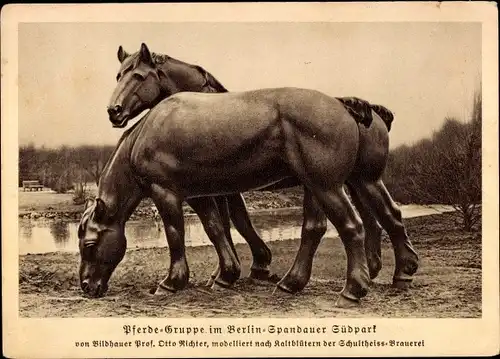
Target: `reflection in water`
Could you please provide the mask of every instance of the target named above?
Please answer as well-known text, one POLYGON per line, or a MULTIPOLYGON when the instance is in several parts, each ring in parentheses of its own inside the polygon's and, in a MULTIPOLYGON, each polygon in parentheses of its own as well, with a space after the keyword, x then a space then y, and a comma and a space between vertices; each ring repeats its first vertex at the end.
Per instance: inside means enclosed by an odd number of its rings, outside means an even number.
POLYGON ((67 244, 69 241, 69 223, 66 221, 52 221, 49 225, 50 229, 50 233, 51 233, 58 248, 64 248, 67 244))
POLYGON ((27 220, 20 220, 19 223, 19 234, 20 238, 26 238, 26 242, 32 243, 33 237, 33 225, 31 221, 27 220))
MULTIPOLYGON (((77 222, 65 221, 58 220, 34 221, 27 219, 19 219, 19 250, 21 254, 32 253, 41 253, 58 251, 78 252, 77 222)), ((267 242, 272 241, 299 238, 301 234, 302 214, 302 209, 263 213, 251 215, 252 223, 263 240, 267 242)), ((149 247, 166 247, 167 243, 163 227, 160 223, 153 220, 128 221, 125 230, 128 248, 149 247)), ((211 244, 197 216, 186 216, 185 221, 185 238, 187 246, 198 246, 211 244)), ((448 211, 453 209, 445 206, 426 207, 413 205, 401 206, 404 218, 448 211)), ((235 243, 244 243, 245 241, 233 227, 231 231, 235 243)), ((336 231, 329 222, 326 237, 337 236, 336 231)))
MULTIPOLYGON (((77 222, 48 220, 44 221, 34 221, 23 219, 19 223, 20 254, 33 253, 40 253, 56 251, 78 252, 77 222)), ((252 222, 264 241, 273 241, 300 237, 302 218, 302 210, 275 213, 269 213, 257 215, 252 215, 252 222)), ((163 227, 160 222, 145 219, 138 221, 128 221, 125 230, 128 248, 159 247, 166 247, 167 243, 163 227)), ((185 234, 186 246, 198 246, 211 244, 197 216, 186 216, 185 221, 185 234)), ((245 239, 232 227, 231 231, 234 243, 244 243, 245 239)), ((335 234, 334 230, 330 227, 330 234, 335 234)))

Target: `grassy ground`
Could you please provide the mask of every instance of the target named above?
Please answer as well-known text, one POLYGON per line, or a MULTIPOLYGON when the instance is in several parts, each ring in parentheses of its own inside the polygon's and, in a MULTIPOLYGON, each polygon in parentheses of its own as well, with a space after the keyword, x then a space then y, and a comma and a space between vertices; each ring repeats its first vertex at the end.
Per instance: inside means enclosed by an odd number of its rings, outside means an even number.
MULTIPOLYGON (((79 259, 78 254, 56 253, 20 256, 20 315, 30 317, 116 317, 120 316, 183 317, 326 317, 481 317, 481 233, 469 234, 457 229, 454 213, 406 219, 406 223, 410 237, 421 259, 420 267, 411 289, 407 291, 400 291, 390 287, 393 268, 393 254, 388 239, 384 236, 383 249, 383 269, 359 308, 353 309, 338 309, 333 305, 344 283, 346 259, 341 242, 338 238, 324 238, 315 257, 312 278, 302 293, 295 295, 282 294, 272 295, 274 285, 245 279, 252 259, 247 244, 236 245, 243 267, 242 277, 232 290, 209 290, 204 285, 217 262, 215 250, 210 246, 188 248, 187 253, 191 274, 190 284, 187 289, 164 298, 153 297, 147 293, 167 274, 169 264, 168 249, 141 249, 129 251, 110 281, 110 289, 106 297, 93 300, 82 298, 78 283, 77 270, 79 259)), ((292 263, 300 241, 296 239, 268 243, 273 254, 272 272, 282 276, 292 263)))
POLYGON ((50 210, 59 211, 80 211, 84 206, 74 205, 72 199, 73 195, 69 193, 61 194, 46 191, 40 192, 28 192, 20 191, 18 198, 19 208, 20 212, 37 211, 52 211, 50 210))

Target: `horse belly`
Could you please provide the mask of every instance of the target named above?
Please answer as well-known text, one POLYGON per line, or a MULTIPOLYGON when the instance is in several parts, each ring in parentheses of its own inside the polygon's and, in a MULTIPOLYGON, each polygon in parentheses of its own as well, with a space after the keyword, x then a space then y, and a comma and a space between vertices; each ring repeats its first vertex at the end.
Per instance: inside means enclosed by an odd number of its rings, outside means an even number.
POLYGON ((219 195, 242 192, 259 189, 275 183, 291 175, 288 169, 283 163, 276 162, 272 162, 262 166, 256 166, 252 168, 247 168, 244 172, 230 171, 225 172, 221 170, 222 175, 216 176, 210 170, 207 174, 198 170, 196 174, 198 177, 185 176, 186 180, 182 184, 180 190, 187 198, 211 195, 219 195))
POLYGON ((265 138, 242 147, 238 150, 218 157, 212 154, 210 161, 195 161, 186 158, 176 174, 177 181, 182 187, 182 191, 189 196, 209 195, 242 192, 252 189, 257 189, 276 182, 286 177, 290 174, 287 166, 283 160, 281 139, 271 136, 271 138, 265 138))

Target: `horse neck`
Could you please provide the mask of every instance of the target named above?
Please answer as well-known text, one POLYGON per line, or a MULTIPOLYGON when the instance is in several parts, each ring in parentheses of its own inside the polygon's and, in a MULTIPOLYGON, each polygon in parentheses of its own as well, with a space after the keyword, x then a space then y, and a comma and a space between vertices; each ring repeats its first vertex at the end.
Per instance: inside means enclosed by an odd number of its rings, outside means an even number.
POLYGON ((137 123, 126 132, 120 140, 115 151, 110 158, 101 175, 98 188, 98 198, 103 200, 111 217, 110 221, 114 223, 118 223, 123 226, 140 202, 145 196, 136 180, 133 172, 130 166, 130 147, 133 142, 128 136, 133 128, 139 123, 137 123))
POLYGON ((162 90, 166 93, 172 94, 183 91, 196 92, 227 92, 213 76, 200 67, 183 62, 174 58, 169 57, 162 65, 161 68, 166 75, 167 73, 167 79, 162 80, 162 90))
POLYGON ((182 91, 201 92, 205 83, 204 76, 195 68, 187 64, 171 58, 170 58, 161 65, 161 68, 167 77, 162 77, 161 86, 165 93, 175 94, 182 91))

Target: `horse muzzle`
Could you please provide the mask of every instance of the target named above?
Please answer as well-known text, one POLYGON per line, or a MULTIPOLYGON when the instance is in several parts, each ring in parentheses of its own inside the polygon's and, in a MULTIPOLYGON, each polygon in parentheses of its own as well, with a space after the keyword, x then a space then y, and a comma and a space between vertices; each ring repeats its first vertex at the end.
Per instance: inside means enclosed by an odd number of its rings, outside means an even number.
POLYGON ((86 279, 81 282, 81 288, 86 296, 93 298, 99 298, 104 296, 108 289, 108 288, 107 284, 103 284, 100 280, 96 283, 92 283, 89 279, 86 279))
POLYGON ((129 117, 129 116, 128 112, 123 112, 123 108, 119 105, 114 105, 116 106, 111 106, 107 108, 108 116, 109 114, 109 119, 113 126, 114 127, 120 128, 125 127, 128 121, 129 117))

